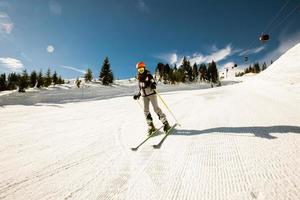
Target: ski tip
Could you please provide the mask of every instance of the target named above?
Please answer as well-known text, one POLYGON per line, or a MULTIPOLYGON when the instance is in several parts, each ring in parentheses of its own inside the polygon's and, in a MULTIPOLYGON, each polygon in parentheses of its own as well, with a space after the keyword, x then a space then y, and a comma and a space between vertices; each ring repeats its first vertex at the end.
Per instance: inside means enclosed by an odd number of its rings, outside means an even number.
POLYGON ((158 149, 162 146, 160 145, 153 145, 151 146, 155 149, 158 149))
POLYGON ((138 148, 131 148, 132 151, 137 151, 138 148))

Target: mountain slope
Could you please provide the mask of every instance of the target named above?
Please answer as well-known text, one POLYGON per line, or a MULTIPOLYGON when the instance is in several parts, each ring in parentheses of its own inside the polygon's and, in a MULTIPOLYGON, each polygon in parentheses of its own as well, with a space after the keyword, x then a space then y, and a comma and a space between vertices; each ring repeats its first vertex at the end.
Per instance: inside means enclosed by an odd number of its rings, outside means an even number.
MULTIPOLYGON (((283 81, 279 84, 275 79, 282 79, 272 69, 280 65, 289 66, 290 57, 286 57, 286 62, 278 60, 263 75, 254 77, 243 83, 223 87, 201 90, 165 92, 161 94, 182 125, 166 140, 161 149, 157 150, 152 149, 151 145, 159 141, 162 135, 156 136, 150 140, 135 153, 129 149, 144 138, 146 133, 146 125, 143 112, 131 96, 94 101, 58 104, 47 104, 35 106, 23 106, 19 105, 7 106, 0 109, 0 199, 138 199, 291 199, 300 199, 300 173, 299 169, 300 159, 300 94, 295 89, 295 84, 283 81)), ((160 103, 170 122, 175 122, 164 106, 160 103)), ((286 76, 299 82, 298 78, 287 72, 286 76)), ((153 114, 156 126, 160 125, 157 116, 153 114)), ((288 55, 294 55, 294 51, 300 52, 298 48, 294 49, 288 55)))

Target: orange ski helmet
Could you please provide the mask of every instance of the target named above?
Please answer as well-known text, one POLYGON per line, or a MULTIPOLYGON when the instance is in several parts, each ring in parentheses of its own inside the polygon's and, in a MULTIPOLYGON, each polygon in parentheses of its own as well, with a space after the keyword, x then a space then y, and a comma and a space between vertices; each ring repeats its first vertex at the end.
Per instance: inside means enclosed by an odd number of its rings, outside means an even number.
POLYGON ((142 62, 138 62, 136 65, 137 70, 138 69, 147 67, 146 66, 145 63, 141 61, 142 62))

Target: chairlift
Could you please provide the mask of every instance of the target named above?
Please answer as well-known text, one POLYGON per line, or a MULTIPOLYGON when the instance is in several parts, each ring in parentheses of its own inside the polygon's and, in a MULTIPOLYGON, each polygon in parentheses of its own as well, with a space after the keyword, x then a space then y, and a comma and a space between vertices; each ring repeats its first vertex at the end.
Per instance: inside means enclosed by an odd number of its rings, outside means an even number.
POLYGON ((268 34, 264 34, 260 36, 259 39, 260 41, 265 42, 269 40, 269 35, 268 34))
POLYGON ((244 59, 245 62, 249 61, 248 60, 248 56, 245 56, 244 59))

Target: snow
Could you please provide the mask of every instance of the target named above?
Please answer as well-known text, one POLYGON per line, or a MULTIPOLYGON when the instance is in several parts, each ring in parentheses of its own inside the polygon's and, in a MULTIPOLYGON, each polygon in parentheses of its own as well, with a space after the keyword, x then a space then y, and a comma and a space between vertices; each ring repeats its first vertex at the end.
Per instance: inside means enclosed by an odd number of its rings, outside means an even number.
MULTIPOLYGON (((156 144, 163 135, 159 135, 149 140, 135 153, 129 149, 137 144, 146 136, 146 125, 142 110, 132 96, 136 89, 136 85, 127 86, 121 83, 108 88, 86 86, 84 95, 90 95, 89 99, 79 96, 81 89, 72 88, 68 89, 56 88, 21 94, 15 93, 1 96, 0 119, 0 199, 142 199, 293 199, 300 199, 300 173, 299 169, 300 159, 300 94, 299 89, 300 73, 300 43, 283 55, 266 70, 259 75, 248 77, 244 82, 223 87, 208 88, 204 85, 182 85, 174 87, 159 85, 162 97, 167 103, 182 126, 177 128, 174 134, 170 135, 159 150, 152 149, 151 145, 156 144)), ((176 122, 161 102, 159 103, 171 123, 176 122)), ((161 126, 157 116, 153 114, 155 126, 161 126)))

